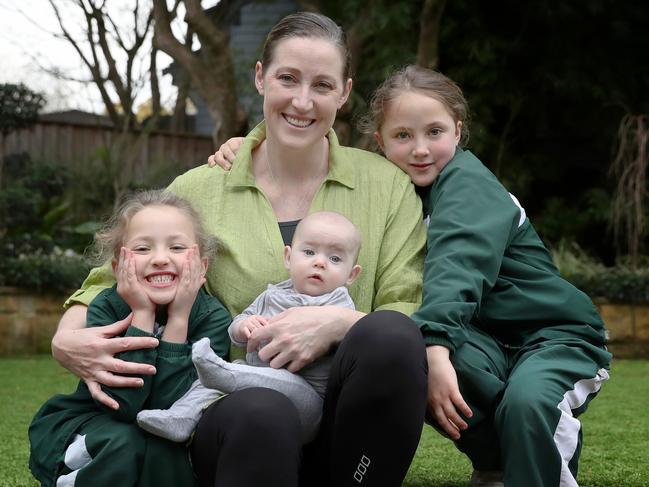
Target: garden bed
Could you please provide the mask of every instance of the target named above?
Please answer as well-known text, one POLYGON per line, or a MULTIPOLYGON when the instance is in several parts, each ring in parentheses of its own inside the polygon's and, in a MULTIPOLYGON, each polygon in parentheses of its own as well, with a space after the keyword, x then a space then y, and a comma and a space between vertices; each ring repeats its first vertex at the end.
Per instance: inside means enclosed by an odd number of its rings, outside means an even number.
POLYGON ((649 358, 649 304, 627 303, 612 303, 602 299, 594 301, 606 325, 609 339, 609 348, 616 358, 649 358))
POLYGON ((14 287, 0 287, 0 356, 7 356, 19 354, 49 353, 51 340, 63 310, 62 305, 69 293, 64 294, 58 293, 47 294, 37 293, 14 287))
MULTIPOLYGON (((49 353, 51 340, 63 311, 62 304, 71 292, 59 293, 37 293, 14 287, 0 287, 0 356, 9 356, 19 354, 49 353)), ((614 303, 601 299, 595 301, 606 325, 609 336, 609 348, 616 358, 649 358, 649 304, 625 303, 614 303)))

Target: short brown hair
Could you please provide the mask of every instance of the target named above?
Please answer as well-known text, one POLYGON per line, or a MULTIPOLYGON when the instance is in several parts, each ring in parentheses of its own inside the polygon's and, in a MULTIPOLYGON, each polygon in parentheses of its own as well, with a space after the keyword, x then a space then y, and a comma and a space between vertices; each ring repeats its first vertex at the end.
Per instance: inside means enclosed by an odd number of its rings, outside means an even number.
POLYGON ((337 47, 340 51, 343 62, 343 83, 351 76, 351 54, 346 42, 346 36, 342 28, 328 17, 321 14, 310 12, 298 12, 282 18, 271 30, 267 36, 263 47, 261 63, 263 68, 269 66, 272 62, 276 45, 283 40, 291 38, 314 38, 327 40, 337 47))

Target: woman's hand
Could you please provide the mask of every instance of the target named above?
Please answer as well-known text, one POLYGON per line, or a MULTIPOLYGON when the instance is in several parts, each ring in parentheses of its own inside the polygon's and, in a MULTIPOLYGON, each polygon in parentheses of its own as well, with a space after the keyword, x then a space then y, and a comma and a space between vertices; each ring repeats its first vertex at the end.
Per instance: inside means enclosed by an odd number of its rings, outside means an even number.
POLYGON ((219 166, 225 170, 230 170, 238 152, 244 140, 244 137, 235 137, 228 140, 223 144, 222 144, 217 152, 209 157, 207 162, 209 167, 219 166))
POLYGON ((187 339, 187 333, 189 316, 193 305, 200 289, 206 281, 204 274, 205 267, 203 267, 197 245, 195 245, 187 251, 186 256, 178 281, 177 291, 173 301, 168 305, 168 320, 163 335, 163 340, 178 343, 184 343, 187 339))
POLYGON ((118 353, 136 349, 153 348, 158 347, 158 340, 151 337, 117 337, 123 334, 130 324, 133 314, 113 324, 99 327, 85 328, 85 306, 76 305, 67 310, 52 341, 52 353, 54 358, 65 368, 85 382, 93 398, 108 407, 115 409, 119 407, 118 403, 102 391, 100 384, 112 387, 140 387, 144 384, 140 377, 128 377, 128 375, 152 375, 157 372, 153 365, 127 362, 114 357, 118 353), (80 319, 84 319, 80 328, 78 324, 80 319))
POLYGON ((460 413, 467 417, 472 417, 472 411, 466 403, 460 393, 456 373, 450 360, 448 348, 441 346, 427 346, 428 374, 428 410, 441 429, 454 440, 459 440, 461 431, 469 427, 459 414, 460 413))
POLYGON ((286 367, 290 372, 296 372, 306 365, 318 358, 325 355, 333 345, 339 343, 353 324, 365 315, 363 313, 346 308, 334 306, 304 306, 291 308, 269 319, 267 326, 255 329, 248 342, 247 351, 256 351, 261 344, 265 344, 259 351, 260 360, 269 361, 271 367, 276 368, 286 367))

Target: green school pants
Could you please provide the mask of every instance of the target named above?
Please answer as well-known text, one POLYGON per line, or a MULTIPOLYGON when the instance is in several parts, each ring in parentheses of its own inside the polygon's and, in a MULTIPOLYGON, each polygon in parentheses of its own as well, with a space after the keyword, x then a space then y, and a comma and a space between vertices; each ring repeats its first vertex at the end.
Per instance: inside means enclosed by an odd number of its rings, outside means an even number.
POLYGON ((504 345, 489 335, 475 328, 471 328, 469 341, 456 350, 452 357, 462 395, 474 414, 471 418, 465 418, 469 425, 455 445, 469 457, 477 470, 504 470, 505 487, 526 487, 575 486, 582 439, 581 424, 577 418, 599 391, 602 383, 608 379, 608 368, 611 356, 603 347, 593 345, 579 337, 562 334, 548 340, 546 332, 529 336, 521 346, 515 347, 504 345))
POLYGON ((77 453, 76 457, 86 457, 89 461, 80 467, 68 461, 61 471, 62 476, 71 474, 69 485, 76 487, 149 487, 177 486, 190 487, 194 486, 194 478, 187 447, 183 444, 172 442, 147 433, 135 424, 118 421, 104 415, 99 415, 87 422, 77 433, 84 438, 79 442, 83 451, 81 455, 77 453))

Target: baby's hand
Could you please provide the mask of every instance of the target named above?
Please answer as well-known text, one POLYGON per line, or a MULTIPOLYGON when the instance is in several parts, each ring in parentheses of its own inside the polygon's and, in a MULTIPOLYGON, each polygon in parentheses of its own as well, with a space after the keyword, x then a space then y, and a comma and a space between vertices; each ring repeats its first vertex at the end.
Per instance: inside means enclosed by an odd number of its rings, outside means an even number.
POLYGON ((129 306, 134 313, 142 312, 151 313, 155 313, 155 305, 148 296, 141 282, 137 278, 135 261, 132 250, 122 247, 115 272, 115 276, 117 281, 117 291, 120 296, 129 306))
POLYGON ((169 304, 168 313, 169 317, 188 319, 192 307, 196 299, 198 292, 206 281, 204 274, 205 269, 202 264, 197 244, 187 250, 185 260, 178 279, 178 284, 176 294, 174 300, 169 304))
POLYGON ((228 140, 220 146, 219 150, 208 158, 208 163, 209 167, 219 166, 225 170, 230 170, 238 152, 244 140, 244 137, 235 137, 228 140))
POLYGON ((252 333, 255 329, 263 327, 268 325, 267 319, 262 316, 257 315, 253 315, 249 317, 238 323, 234 336, 236 341, 244 343, 248 341, 252 333))

